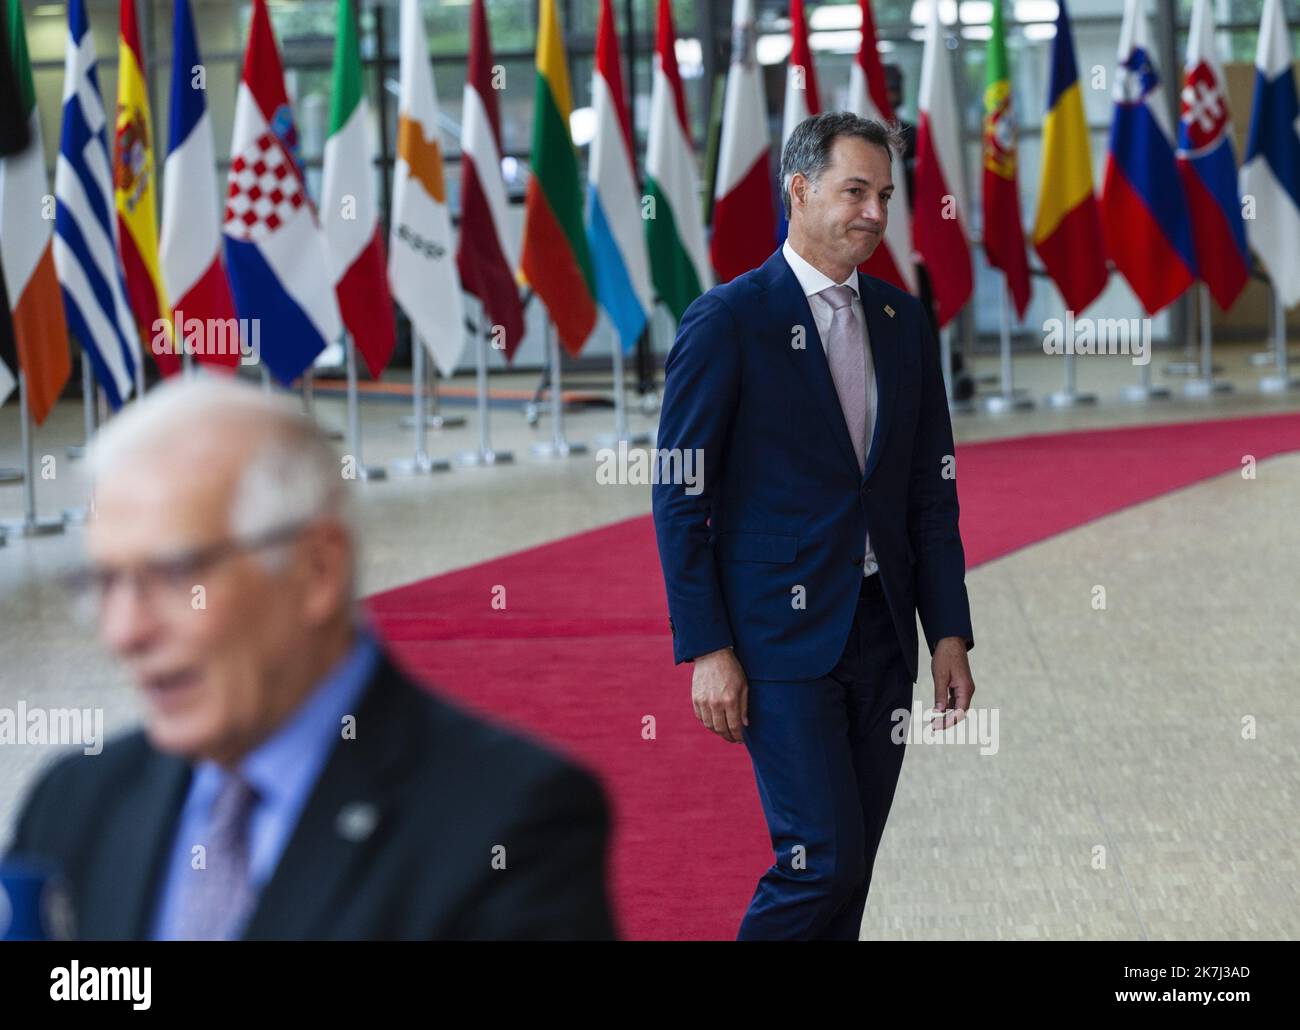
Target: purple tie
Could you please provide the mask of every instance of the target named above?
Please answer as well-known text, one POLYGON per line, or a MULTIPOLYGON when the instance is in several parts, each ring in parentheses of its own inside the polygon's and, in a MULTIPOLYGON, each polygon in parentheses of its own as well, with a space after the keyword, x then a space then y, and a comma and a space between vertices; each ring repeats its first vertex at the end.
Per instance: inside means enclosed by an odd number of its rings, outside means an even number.
POLYGON ((827 337, 827 358, 850 437, 853 444, 860 472, 864 472, 868 445, 867 434, 868 384, 865 337, 852 306, 854 293, 849 287, 837 285, 819 292, 832 306, 833 314, 827 337))
POLYGON ((188 940, 227 940, 239 934, 256 898, 249 879, 249 822, 258 799, 255 789, 239 776, 228 775, 212 806, 205 839, 197 842, 205 846, 205 868, 188 870, 182 897, 177 936, 188 940))

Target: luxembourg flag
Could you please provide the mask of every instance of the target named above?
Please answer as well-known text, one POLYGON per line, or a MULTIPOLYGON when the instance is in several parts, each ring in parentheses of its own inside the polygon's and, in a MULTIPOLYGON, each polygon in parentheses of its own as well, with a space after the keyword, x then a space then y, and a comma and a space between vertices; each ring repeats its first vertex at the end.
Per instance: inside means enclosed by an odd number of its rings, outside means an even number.
MULTIPOLYGON (((862 272, 884 280, 913 294, 917 292, 911 221, 906 177, 901 157, 894 164, 894 194, 883 241, 860 268, 862 272)), ((873 15, 869 0, 859 0, 861 13, 861 33, 859 51, 850 69, 848 110, 857 115, 887 124, 895 123, 896 117, 889 99, 883 66, 879 55, 873 15)))
POLYGON ((1214 52, 1214 24, 1208 0, 1195 0, 1191 20, 1179 128, 1178 164, 1188 202, 1200 276, 1221 309, 1226 310, 1237 300, 1249 277, 1250 256, 1247 249, 1225 81, 1214 52))
POLYGON ((1114 94, 1115 108, 1101 202, 1101 213, 1108 254, 1150 314, 1157 313, 1188 289, 1198 276, 1190 216, 1176 160, 1164 93, 1155 61, 1142 0, 1127 0, 1121 31, 1114 94))
POLYGON ((341 336, 342 325, 325 244, 299 163, 297 133, 265 1, 254 0, 250 33, 237 96, 226 209, 223 229, 227 269, 239 318, 258 320, 261 359, 275 378, 286 386, 310 367, 315 357, 341 336))
POLYGON ((1240 178, 1242 196, 1253 197, 1256 217, 1249 221, 1247 233, 1252 246, 1261 259, 1285 308, 1300 304, 1300 105, 1297 96, 1288 32, 1280 0, 1265 0, 1257 48, 1255 92, 1245 159, 1240 178))
POLYGON ((118 255, 114 195, 106 130, 107 119, 97 78, 96 55, 83 0, 70 0, 68 7, 69 34, 65 70, 61 140, 55 175, 56 204, 54 258, 69 329, 75 334, 112 409, 117 410, 130 395, 140 377, 143 357, 118 255))
MULTIPOLYGON (((204 70, 198 50, 189 0, 175 0, 173 27, 173 60, 171 80, 168 153, 164 166, 160 255, 165 293, 171 299, 173 320, 198 319, 205 327, 215 320, 230 321, 236 314, 221 256, 221 236, 219 210, 215 205, 217 190, 212 122, 206 108, 204 70)), ((237 348, 195 346, 195 361, 232 370, 241 360, 237 348)))
POLYGON ((644 328, 653 300, 641 209, 641 196, 636 179, 631 130, 625 101, 616 33, 610 0, 601 0, 596 61, 592 90, 596 127, 590 150, 587 202, 588 237, 595 268, 597 297, 618 332, 624 352, 632 351, 644 328))

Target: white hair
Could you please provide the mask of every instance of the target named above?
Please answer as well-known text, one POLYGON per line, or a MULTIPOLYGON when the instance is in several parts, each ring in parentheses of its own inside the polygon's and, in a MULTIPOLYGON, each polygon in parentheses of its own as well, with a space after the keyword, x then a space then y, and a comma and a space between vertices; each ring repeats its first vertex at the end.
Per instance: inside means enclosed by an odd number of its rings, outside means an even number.
POLYGON ((231 421, 260 423, 266 429, 245 462, 230 508, 230 532, 236 540, 247 541, 275 530, 331 517, 343 523, 353 537, 349 499, 339 456, 321 430, 289 401, 230 377, 202 374, 168 379, 150 391, 142 401, 127 404, 93 439, 86 459, 92 482, 111 474, 126 464, 166 448, 170 440, 197 433, 221 432, 231 421))

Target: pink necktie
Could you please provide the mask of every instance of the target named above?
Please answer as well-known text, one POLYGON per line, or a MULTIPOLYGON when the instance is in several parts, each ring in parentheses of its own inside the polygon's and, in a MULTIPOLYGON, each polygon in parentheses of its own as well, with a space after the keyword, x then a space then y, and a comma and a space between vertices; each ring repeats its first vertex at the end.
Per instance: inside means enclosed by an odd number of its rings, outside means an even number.
POLYGON ((820 291, 820 295, 829 301, 834 311, 827 338, 827 359, 858 462, 860 472, 864 471, 867 451, 867 393, 866 344, 863 332, 852 306, 854 293, 848 286, 836 285, 820 291))

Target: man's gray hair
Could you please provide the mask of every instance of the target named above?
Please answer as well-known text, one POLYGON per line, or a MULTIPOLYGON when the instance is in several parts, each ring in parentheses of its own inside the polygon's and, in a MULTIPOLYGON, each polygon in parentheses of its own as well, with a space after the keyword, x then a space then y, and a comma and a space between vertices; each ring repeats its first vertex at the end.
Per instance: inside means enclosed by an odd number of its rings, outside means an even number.
MULTIPOLYGON (((322 518, 335 518, 352 530, 347 487, 338 454, 322 431, 290 401, 233 379, 203 374, 176 378, 158 384, 140 403, 130 403, 97 433, 90 447, 87 463, 92 482, 130 462, 145 459, 187 434, 219 432, 232 418, 251 422, 264 428, 240 475, 230 512, 230 532, 235 539, 247 540, 283 527, 304 524, 322 518)), ((193 475, 204 475, 203 469, 195 469, 193 475)))
POLYGON ((895 153, 902 153, 902 139, 896 126, 888 125, 847 112, 827 112, 807 118, 797 125, 786 142, 782 152, 780 174, 782 201, 787 221, 791 213, 791 184, 794 174, 802 174, 815 185, 830 163, 834 140, 843 136, 857 137, 884 149, 891 159, 895 153))

